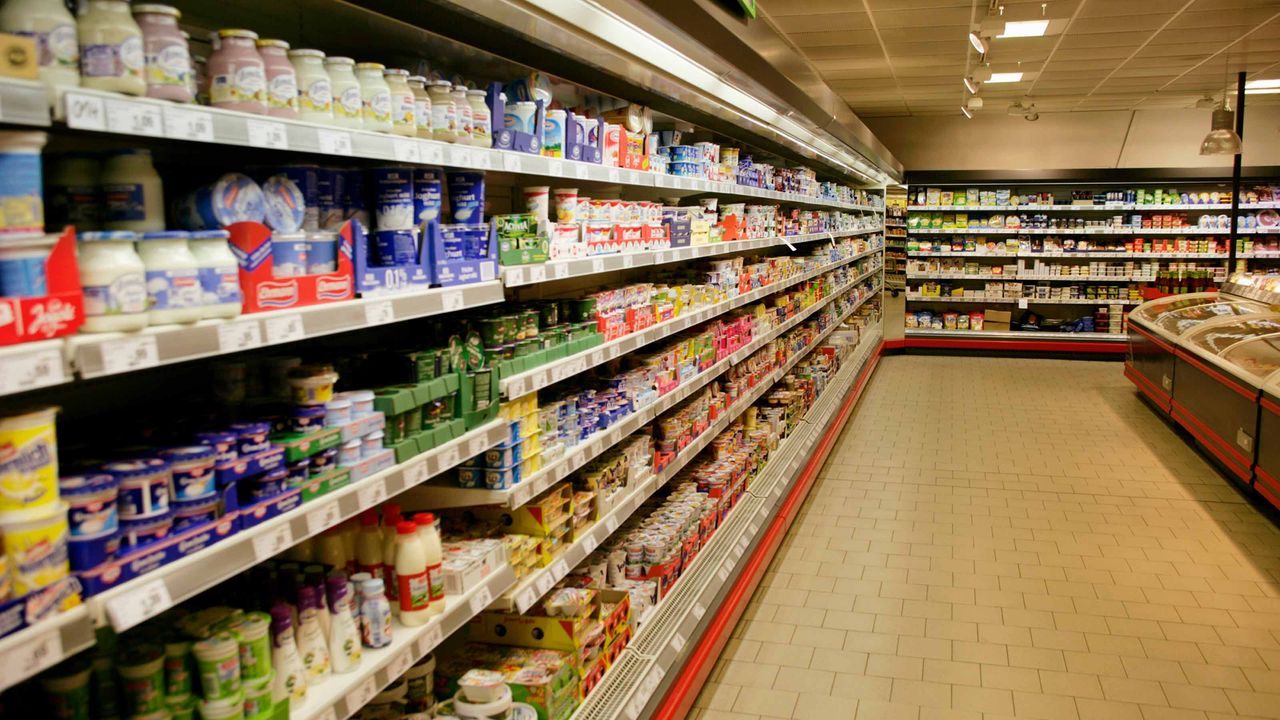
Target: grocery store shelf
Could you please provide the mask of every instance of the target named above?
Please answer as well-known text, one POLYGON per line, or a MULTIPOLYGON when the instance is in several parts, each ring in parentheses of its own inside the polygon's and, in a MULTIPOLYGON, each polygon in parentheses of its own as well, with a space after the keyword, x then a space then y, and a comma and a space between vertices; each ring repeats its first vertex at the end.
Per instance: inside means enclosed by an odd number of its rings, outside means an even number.
POLYGON ((64 351, 65 341, 60 339, 48 340, 0 347, 0 396, 71 382, 72 373, 64 351))
POLYGON ((556 361, 504 378, 500 382, 500 391, 506 398, 518 397, 572 377, 650 343, 671 336, 697 324, 842 266, 879 252, 882 248, 874 247, 778 283, 774 283, 661 323, 556 361))
POLYGON ((880 332, 875 332, 855 350, 802 422, 815 430, 796 429, 771 455, 768 464, 718 529, 651 614, 617 662, 574 715, 572 720, 635 720, 653 715, 655 704, 663 699, 660 689, 667 687, 688 654, 686 648, 703 633, 711 619, 730 587, 751 564, 749 549, 757 546, 779 511, 784 490, 790 487, 824 434, 822 430, 873 360, 881 341, 880 332))
POLYGON ((1066 353, 1096 355, 1122 355, 1128 352, 1127 336, 1120 333, 1069 333, 1065 332, 944 330, 908 328, 904 331, 903 348, 950 351, 984 351, 1040 353, 1066 353))
POLYGON ((509 288, 554 280, 574 278, 634 268, 681 262, 693 259, 821 240, 829 240, 881 232, 880 227, 857 230, 813 233, 793 236, 779 236, 666 249, 606 255, 534 264, 502 267, 503 286, 509 288))
MULTIPOLYGON (((612 534, 622 522, 690 461, 735 418, 760 397, 768 387, 775 384, 869 299, 877 295, 878 290, 861 299, 801 351, 797 352, 768 379, 762 381, 692 442, 659 474, 651 475, 632 486, 617 492, 611 506, 583 536, 569 545, 555 561, 523 578, 517 586, 494 602, 495 609, 524 613, 612 534)), ((828 304, 828 300, 807 309, 806 313, 790 320, 787 327, 740 350, 743 359, 773 338, 803 322, 816 310, 828 304)), ((843 293, 832 294, 832 300, 843 293)))
POLYGON ((236 533, 204 550, 158 568, 86 600, 92 619, 100 625, 110 623, 117 632, 121 632, 283 551, 294 544, 339 524, 432 477, 443 474, 464 460, 481 453, 508 438, 510 431, 506 421, 496 419, 451 441, 399 464, 347 485, 281 515, 236 533))
POLYGON ((1142 300, 1120 299, 1097 299, 1081 298, 1059 299, 1026 297, 1020 298, 994 298, 943 296, 931 296, 909 293, 906 297, 907 301, 920 302, 952 303, 1017 304, 1023 307, 1030 304, 1075 305, 1108 305, 1112 304, 1131 305, 1141 304, 1142 300))
POLYGON ((766 335, 762 336, 683 383, 675 389, 628 416, 614 427, 595 434, 587 441, 576 446, 511 488, 499 490, 459 487, 437 483, 413 491, 413 497, 436 508, 467 507, 481 505, 500 505, 515 509, 574 472, 645 424, 690 395, 770 341, 881 270, 877 268, 861 275, 766 335))
POLYGON ((0 640, 0 690, 4 690, 93 645, 95 638, 86 607, 79 606, 50 618, 0 640))
POLYGON ((1005 259, 1029 257, 1077 259, 1087 260, 1092 259, 1115 258, 1145 259, 1158 258, 1187 259, 1227 259, 1227 253, 1163 252, 1086 251, 1066 252, 1043 252, 1027 251, 999 253, 984 253, 965 251, 910 251, 906 253, 911 257, 962 257, 980 259, 1005 259))
POLYGON ((1107 275, 1089 276, 1002 274, 930 273, 921 273, 907 272, 907 278, 914 279, 962 280, 1021 280, 1044 281, 1077 282, 1155 282, 1157 278, 1146 276, 1111 276, 1107 275))
MULTIPOLYGON (((962 206, 952 205, 920 205, 907 207, 909 212, 935 211, 965 211, 1036 212, 1047 211, 1076 212, 1157 211, 1231 210, 1231 203, 1213 203, 1193 204, 1115 204, 1093 205, 966 205, 962 206)), ((1274 208, 1276 203, 1266 203, 1242 204, 1239 209, 1244 210, 1274 208)))
POLYGON ((354 670, 344 674, 331 674, 320 684, 308 687, 305 702, 290 708, 289 720, 343 720, 356 714, 373 699, 376 694, 402 676, 412 665, 432 651, 446 638, 461 629, 488 607, 493 598, 509 590, 516 580, 511 567, 505 564, 493 570, 479 583, 460 596, 446 596, 446 607, 440 615, 421 626, 405 626, 395 621, 391 642, 387 647, 378 649, 362 648, 362 663, 354 670))
MULTIPOLYGON (((1172 228, 1134 228, 1118 227, 1096 228, 996 228, 970 227, 968 228, 909 228, 910 235, 1087 235, 1102 235, 1106 236, 1119 235, 1155 236, 1166 235, 1179 236, 1184 235, 1230 235, 1229 229, 1192 227, 1172 228)), ((1248 232, 1241 229, 1240 234, 1248 232)))
POLYGON ((65 93, 66 124, 69 128, 120 135, 260 148, 264 149, 476 170, 496 171, 574 181, 583 181, 773 200, 803 205, 882 213, 879 208, 702 179, 638 171, 517 152, 474 147, 367 131, 342 129, 304 121, 265 117, 216 108, 177 105, 160 100, 130 97, 107 92, 79 89, 65 93))
POLYGON ((44 127, 51 126, 50 101, 48 91, 42 82, 35 81, 6 78, 0 81, 0 123, 44 127))
POLYGON ((1042 340, 1047 341, 1068 339, 1082 341, 1116 343, 1123 344, 1127 342, 1127 336, 1121 333, 1079 333, 1032 331, 978 331, 919 329, 908 328, 904 330, 905 337, 927 337, 999 340, 1042 340))

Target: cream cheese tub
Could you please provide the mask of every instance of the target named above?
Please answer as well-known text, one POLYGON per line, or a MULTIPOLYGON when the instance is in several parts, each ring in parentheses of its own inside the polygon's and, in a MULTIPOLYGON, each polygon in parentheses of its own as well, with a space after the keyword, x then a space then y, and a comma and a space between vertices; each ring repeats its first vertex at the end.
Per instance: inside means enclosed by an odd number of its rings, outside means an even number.
POLYGON ((60 501, 45 518, 0 524, 4 551, 12 568, 14 596, 20 597, 66 578, 69 574, 67 504, 60 501))
POLYGON ((59 499, 57 452, 55 425, 56 407, 46 407, 11 416, 0 418, 0 524, 43 518, 51 514, 59 499))

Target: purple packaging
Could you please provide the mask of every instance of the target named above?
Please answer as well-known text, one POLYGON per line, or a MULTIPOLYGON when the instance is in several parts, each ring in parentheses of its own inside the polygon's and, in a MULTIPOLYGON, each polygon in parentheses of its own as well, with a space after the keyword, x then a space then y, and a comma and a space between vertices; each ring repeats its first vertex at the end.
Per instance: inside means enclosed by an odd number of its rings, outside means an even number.
POLYGON ((373 236, 375 249, 379 264, 385 266, 416 264, 418 252, 416 228, 396 230, 379 230, 374 232, 373 236))
POLYGON ((273 266, 273 276, 278 278, 289 277, 299 277, 307 274, 308 264, 308 243, 306 235, 301 233, 288 234, 282 233, 274 233, 271 242, 273 266))
POLYGON ((338 447, 331 447, 312 456, 308 459, 310 472, 310 476, 315 476, 331 469, 336 466, 338 451, 338 447))
POLYGON ((237 451, 240 456, 248 456, 268 449, 270 445, 267 439, 272 425, 268 422, 242 422, 231 424, 229 429, 237 434, 237 451))
POLYGON ((309 433, 318 431, 324 427, 325 408, 321 405, 294 407, 291 413, 291 430, 296 433, 309 433))
POLYGON ((284 176, 291 180, 301 193, 305 210, 302 228, 309 231, 319 230, 319 215, 317 177, 318 165, 291 165, 281 167, 276 170, 276 174, 284 176))
POLYGON ((116 478, 118 483, 117 504, 118 517, 122 522, 127 519, 149 517, 168 511, 170 504, 171 471, 167 463, 157 458, 144 458, 105 464, 102 469, 116 478))
POLYGON ((287 468, 281 467, 264 474, 253 480, 251 494, 254 499, 260 500, 269 498, 283 493, 286 489, 286 484, 288 477, 287 468))
POLYGON ((462 171, 447 173, 448 187, 452 222, 467 224, 478 224, 483 222, 485 194, 485 174, 481 172, 462 171))
POLYGON ((173 525, 173 513, 172 509, 167 509, 158 515, 136 519, 121 519, 120 533, 123 544, 129 550, 147 545, 163 539, 169 534, 173 525))
POLYGON ((198 443, 214 448, 215 454, 215 465, 221 465, 232 462, 238 458, 237 445, 238 436, 235 432, 218 431, 197 433, 195 437, 198 443))
POLYGON ((286 483, 288 487, 292 488, 300 486, 305 483, 308 478, 308 473, 310 466, 310 458, 305 458, 287 465, 286 483))
POLYGON ((403 167, 385 167, 372 170, 374 190, 374 219, 378 230, 406 230, 414 227, 414 195, 413 172, 411 168, 403 167))
POLYGON ((175 502, 174 509, 172 531, 179 532, 190 527, 210 522, 216 519, 220 499, 216 496, 175 502))
POLYGON ((420 226, 423 222, 432 221, 440 221, 443 199, 443 187, 444 173, 441 168, 415 168, 413 175, 413 200, 415 224, 420 226))
POLYGON ((445 260, 482 259, 487 258, 489 232, 487 226, 461 225, 440 225, 445 260))
POLYGON ((172 488, 174 500, 179 501, 191 500, 216 495, 216 486, 214 469, 216 453, 214 449, 203 445, 197 445, 160 450, 161 457, 170 463, 172 474, 172 488))

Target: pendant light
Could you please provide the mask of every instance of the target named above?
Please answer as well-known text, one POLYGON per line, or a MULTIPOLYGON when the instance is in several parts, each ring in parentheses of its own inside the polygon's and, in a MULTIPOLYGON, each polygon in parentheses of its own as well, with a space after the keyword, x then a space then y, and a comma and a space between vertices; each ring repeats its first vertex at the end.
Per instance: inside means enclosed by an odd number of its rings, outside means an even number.
POLYGON ((1235 113, 1226 108, 1225 98, 1221 107, 1212 112, 1211 130, 1205 137, 1201 144, 1200 155, 1204 156, 1217 155, 1233 155, 1241 153, 1242 149, 1241 139, 1233 129, 1235 113))

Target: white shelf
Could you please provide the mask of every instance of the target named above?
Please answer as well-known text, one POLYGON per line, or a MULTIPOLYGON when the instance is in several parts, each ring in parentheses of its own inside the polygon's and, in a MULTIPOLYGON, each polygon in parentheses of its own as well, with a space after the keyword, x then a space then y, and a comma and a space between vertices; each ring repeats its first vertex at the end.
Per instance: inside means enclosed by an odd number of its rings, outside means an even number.
MULTIPOLYGON (((1131 204, 1073 205, 1056 204, 1052 205, 971 205, 964 206, 938 205, 908 206, 908 212, 940 211, 949 212, 993 211, 1004 212, 1044 212, 1048 211, 1067 212, 1169 211, 1188 211, 1231 210, 1231 203, 1177 204, 1131 204)), ((1267 209, 1276 207, 1275 203, 1240 204, 1239 210, 1267 209)))
POLYGON ((1089 251, 1067 252, 1038 252, 1026 251, 1003 253, 983 253, 963 251, 917 251, 907 251, 909 257, 960 257, 980 259, 1012 259, 1029 257, 1075 259, 1085 260, 1119 258, 1142 259, 1160 258, 1183 259, 1203 259, 1207 260, 1224 259, 1228 257, 1226 253, 1160 252, 1089 251))
POLYGON ((1081 298, 1059 299, 1025 297, 1021 298, 991 298, 946 296, 938 297, 908 293, 905 300, 912 302, 1001 304, 1017 304, 1024 307, 1029 304, 1076 305, 1134 305, 1141 304, 1142 300, 1114 299, 1093 299, 1081 298))
POLYGON ((975 274, 953 273, 913 273, 909 272, 906 277, 913 279, 966 280, 1014 280, 1077 282, 1155 282, 1157 278, 1153 277, 1121 276, 1100 275, 1096 276, 1031 275, 1019 274, 975 274))
POLYGON ((881 247, 873 247, 846 258, 825 265, 790 279, 768 285, 738 296, 691 312, 556 361, 505 378, 500 381, 500 390, 504 397, 518 397, 569 378, 663 338, 669 337, 697 324, 837 268, 881 251, 881 247))
POLYGON ((906 337, 923 337, 969 339, 990 339, 1046 340, 1074 340, 1118 343, 1127 342, 1127 335, 1120 333, 1078 332, 1010 331, 939 330, 915 328, 906 328, 904 332, 906 337))
POLYGON ((83 606, 78 606, 4 638, 0 640, 0 690, 4 690, 29 678, 65 659, 92 646, 95 640, 94 632, 87 609, 83 606))
MULTIPOLYGON (((967 228, 909 228, 910 235, 1013 235, 1027 236, 1042 235, 1084 235, 1117 236, 1133 235, 1145 237, 1150 236, 1219 235, 1230 235, 1229 229, 1191 227, 1181 228, 1136 228, 1118 227, 1069 229, 1063 228, 994 228, 971 227, 967 228)), ((1251 231, 1241 230, 1237 234, 1247 234, 1251 231)))
POLYGON ((517 152, 480 148, 360 130, 348 130, 304 121, 265 117, 216 108, 178 105, 160 100, 130 97, 107 92, 78 89, 64 93, 67 127, 126 136, 176 140, 363 159, 512 173, 568 180, 766 199, 803 205, 882 213, 882 208, 706 180, 611 167, 517 152))

